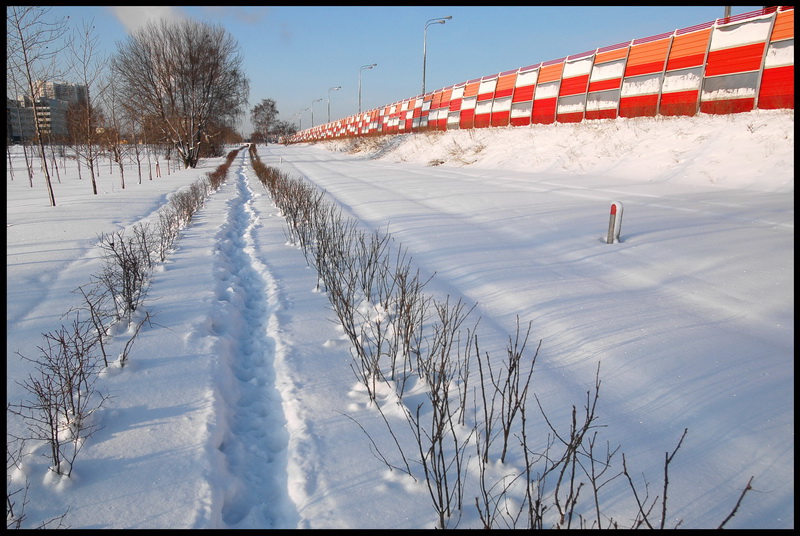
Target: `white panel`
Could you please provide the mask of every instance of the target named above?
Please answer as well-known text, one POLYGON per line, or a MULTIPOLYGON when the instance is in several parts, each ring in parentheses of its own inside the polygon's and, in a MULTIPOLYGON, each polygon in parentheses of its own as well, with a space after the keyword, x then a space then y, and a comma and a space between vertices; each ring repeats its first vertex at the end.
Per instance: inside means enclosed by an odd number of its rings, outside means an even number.
POLYGON ((497 78, 493 78, 488 80, 482 80, 479 85, 478 92, 479 96, 486 93, 494 93, 496 86, 497 82, 497 78))
POLYGON ((459 86, 461 87, 457 87, 453 88, 452 94, 451 96, 451 100, 456 99, 460 99, 463 97, 464 91, 464 86, 459 86))
POLYGON ((624 97, 655 94, 659 93, 662 83, 663 73, 652 74, 627 78, 624 80, 621 90, 621 96, 624 97))
POLYGON ((626 63, 626 59, 625 58, 617 60, 595 65, 590 77, 590 82, 614 79, 623 77, 626 63))
POLYGON ((565 61, 562 78, 568 78, 588 74, 591 70, 594 57, 593 55, 588 57, 573 61, 565 61))
POLYGON ((695 68, 679 70, 668 72, 664 80, 662 93, 692 90, 700 90, 702 83, 702 73, 703 67, 697 67, 695 68))
POLYGON ((793 37, 792 39, 784 40, 773 43, 769 46, 765 61, 765 68, 768 68, 781 66, 794 65, 794 60, 793 37))
POLYGON ((545 98, 550 98, 558 96, 559 85, 559 81, 551 82, 537 85, 534 96, 534 100, 545 98))
POLYGON ((616 109, 619 102, 619 90, 610 90, 608 91, 603 91, 589 94, 587 97, 586 107, 586 111, 595 111, 611 109, 616 109))
POLYGON ((725 100, 755 97, 759 73, 755 72, 737 74, 706 78, 703 84, 703 88, 701 94, 701 101, 725 100))
POLYGON ((583 112, 585 107, 585 101, 586 95, 582 94, 580 95, 576 95, 560 98, 557 107, 557 114, 580 112, 583 112))
POLYGON ((739 23, 716 27, 713 29, 710 48, 711 51, 749 44, 767 41, 771 32, 772 24, 772 16, 765 18, 739 23))
POLYGON ((467 97, 462 100, 462 102, 461 109, 464 110, 476 108, 475 107, 477 99, 476 95, 471 97, 467 97))
POLYGON ((510 111, 512 102, 512 97, 504 97, 494 100, 492 106, 492 112, 501 112, 510 111))
POLYGON ((510 117, 514 118, 523 117, 530 117, 532 113, 532 101, 526 101, 528 102, 513 103, 511 110, 510 117))
POLYGON ((530 71, 524 72, 519 72, 516 79, 515 83, 515 87, 521 87, 533 85, 535 84, 538 78, 538 69, 530 71))
POLYGON ((484 100, 486 101, 481 101, 476 104, 475 110, 475 114, 489 114, 492 110, 492 100, 484 100))

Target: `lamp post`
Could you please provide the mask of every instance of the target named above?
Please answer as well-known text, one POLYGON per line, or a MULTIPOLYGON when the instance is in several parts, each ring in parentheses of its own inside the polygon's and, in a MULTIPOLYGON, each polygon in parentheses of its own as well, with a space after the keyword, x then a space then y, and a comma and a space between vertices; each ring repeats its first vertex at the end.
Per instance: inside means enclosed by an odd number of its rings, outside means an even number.
POLYGON ((361 112, 361 72, 366 69, 371 69, 377 66, 377 64, 372 64, 370 65, 365 65, 360 68, 359 73, 358 96, 358 109, 359 115, 361 112))
POLYGON ((314 125, 313 110, 313 105, 315 102, 319 102, 323 100, 324 99, 320 98, 312 101, 311 106, 311 126, 313 129, 314 125))
POLYGON ((432 24, 445 24, 447 20, 453 19, 451 15, 446 17, 431 19, 426 22, 424 30, 423 47, 423 67, 422 90, 422 94, 424 97, 426 85, 426 49, 427 27, 432 24))
POLYGON ((340 90, 342 86, 337 86, 329 88, 328 93, 327 113, 328 117, 327 118, 329 124, 331 120, 330 115, 330 92, 333 91, 340 90))
POLYGON ((302 131, 302 118, 301 114, 304 112, 309 110, 309 108, 305 108, 296 114, 297 118, 298 117, 299 124, 298 125, 298 131, 302 131))

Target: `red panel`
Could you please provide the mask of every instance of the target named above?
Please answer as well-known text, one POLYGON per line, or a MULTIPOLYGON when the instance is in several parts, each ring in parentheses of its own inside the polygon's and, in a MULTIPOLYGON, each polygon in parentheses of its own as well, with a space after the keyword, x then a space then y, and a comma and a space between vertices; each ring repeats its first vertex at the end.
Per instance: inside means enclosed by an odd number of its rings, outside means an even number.
POLYGON ((461 129, 469 128, 473 128, 474 120, 474 109, 467 110, 462 110, 460 114, 460 121, 459 125, 461 129))
POLYGON ((617 113, 616 109, 609 109, 605 110, 586 111, 586 120, 603 119, 614 119, 617 117, 617 113))
POLYGON ((647 63, 640 64, 636 66, 630 66, 626 69, 625 73, 625 77, 637 76, 638 75, 650 74, 663 71, 664 65, 664 60, 647 63))
POLYGON ((495 96, 508 96, 512 94, 517 75, 517 71, 513 71, 512 73, 503 73, 499 76, 495 91, 495 96))
POLYGON ((704 53, 691 56, 686 56, 679 58, 674 59, 670 59, 668 63, 668 70, 676 70, 686 68, 696 67, 702 65, 705 55, 704 53))
POLYGON ((713 76, 751 71, 760 69, 762 60, 765 43, 756 43, 754 44, 709 52, 706 68, 705 76, 713 76))
POLYGON ((619 89, 621 85, 621 81, 620 77, 615 79, 612 79, 593 82, 590 82, 587 92, 591 92, 600 91, 606 90, 619 89))
POLYGON ((790 95, 768 96, 760 96, 758 105, 760 109, 794 109, 794 94, 790 95))
POLYGON ((531 122, 531 118, 530 116, 527 116, 523 117, 518 117, 510 118, 510 124, 513 126, 525 126, 530 124, 531 122))
POLYGON ((566 96, 585 93, 589 76, 588 72, 587 74, 564 79, 561 81, 559 95, 562 96, 566 96))
POLYGON ((477 96, 477 101, 481 101, 492 100, 494 97, 494 93, 485 93, 477 96))
POLYGON ((541 124, 549 124, 555 122, 555 114, 557 103, 557 97, 536 100, 533 108, 531 122, 541 124))
POLYGON ((759 95, 758 107, 762 109, 777 109, 781 108, 794 109, 794 65, 765 69, 763 73, 759 95))
POLYGON ((557 121, 561 123, 577 123, 583 121, 583 112, 573 112, 571 113, 557 114, 557 121))
POLYGON ((532 101, 535 87, 534 85, 530 85, 516 88, 511 102, 523 102, 532 101))
POLYGON ((491 114, 487 113, 485 114, 474 115, 474 128, 484 128, 490 126, 491 114))
POLYGON ((701 102, 700 109, 701 113, 716 114, 729 114, 753 111, 755 104, 755 98, 745 98, 743 99, 735 99, 701 102))
POLYGON ((619 117, 640 117, 645 116, 652 117, 657 115, 658 94, 648 95, 628 97, 624 97, 620 99, 619 117))
POLYGON ((510 118, 510 111, 505 111, 501 112, 493 112, 491 115, 491 126, 495 127, 508 126, 510 118))
POLYGON ((692 90, 688 91, 676 92, 662 94, 660 108, 660 114, 666 116, 692 116, 696 115, 699 94, 699 90, 692 90))
POLYGON ((453 90, 453 88, 452 87, 444 90, 442 97, 441 104, 442 106, 449 105, 453 90))

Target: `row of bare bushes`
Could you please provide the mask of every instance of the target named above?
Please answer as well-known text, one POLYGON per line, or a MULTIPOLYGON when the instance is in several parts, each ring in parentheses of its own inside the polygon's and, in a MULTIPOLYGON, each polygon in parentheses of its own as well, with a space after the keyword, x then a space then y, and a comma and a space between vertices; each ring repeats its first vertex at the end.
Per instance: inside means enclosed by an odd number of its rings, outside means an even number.
POLYGON ((289 241, 302 247, 307 263, 318 272, 318 283, 350 342, 351 368, 391 434, 393 456, 356 422, 370 439, 373 453, 392 471, 399 471, 426 485, 439 528, 456 528, 468 509, 474 507, 482 528, 667 528, 668 468, 687 431, 671 454, 665 457, 663 493, 651 498, 649 482, 634 479, 620 450, 600 441, 596 408, 600 390, 599 365, 594 386, 588 390, 582 408, 572 406, 571 421, 561 427, 549 419, 531 386, 540 345, 529 342, 531 325, 523 326, 519 319, 502 356, 491 356, 479 346, 478 321, 470 320, 475 307, 449 297, 437 297, 424 292, 430 278, 413 268, 411 254, 391 237, 388 230, 364 231, 312 185, 262 163, 253 145, 250 149, 251 165, 287 223, 286 231, 289 241), (604 487, 618 478, 628 482, 632 502, 615 517, 602 509, 604 487), (531 408, 536 407, 541 428, 533 431, 531 408), (391 403, 401 409, 407 427, 393 417, 397 413, 391 403))
MULTIPOLYGON (((228 154, 225 162, 214 171, 171 196, 169 203, 159 210, 156 224, 138 222, 129 232, 117 231, 100 234, 98 243, 103 261, 101 271, 91 277, 91 282, 74 290, 81 298, 81 304, 62 315, 69 319, 56 330, 43 334, 44 343, 38 347, 39 356, 31 359, 17 352, 20 358, 31 363, 34 370, 26 379, 17 382, 27 395, 23 402, 8 405, 7 411, 24 422, 26 433, 20 437, 9 433, 7 440, 7 528, 22 528, 28 487, 15 487, 11 473, 22 468, 27 442, 44 443, 50 471, 62 477, 70 477, 77 457, 84 444, 99 428, 93 416, 110 397, 97 384, 99 373, 109 366, 124 367, 142 326, 152 320, 150 314, 143 306, 154 266, 165 259, 178 237, 180 230, 186 227, 211 193, 217 190, 227 178, 227 171, 237 154, 237 149, 228 154), (111 339, 120 336, 126 338, 116 361, 110 361, 108 348, 111 339)), ((58 524, 61 520, 51 520, 43 526, 58 524)))

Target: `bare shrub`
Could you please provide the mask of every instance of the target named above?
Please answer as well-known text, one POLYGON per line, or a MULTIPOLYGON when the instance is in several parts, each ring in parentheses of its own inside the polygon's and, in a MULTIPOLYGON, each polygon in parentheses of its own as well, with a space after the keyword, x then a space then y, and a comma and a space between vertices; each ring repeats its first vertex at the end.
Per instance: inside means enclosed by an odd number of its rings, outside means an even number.
MULTIPOLYGON (((30 483, 26 475, 23 485, 14 484, 11 474, 13 470, 19 472, 22 466, 22 462, 24 446, 24 441, 7 441, 7 530, 16 529, 22 529, 27 519, 26 509, 29 503, 28 494, 30 483)), ((40 529, 53 528, 57 529, 64 528, 63 521, 67 514, 68 510, 63 514, 44 521, 31 528, 40 529)))
POLYGON ((149 284, 151 265, 149 251, 142 251, 140 244, 135 238, 126 237, 121 230, 113 233, 101 234, 100 239, 100 246, 103 255, 104 265, 99 275, 94 276, 96 282, 104 291, 109 293, 116 307, 116 319, 130 318, 131 314, 140 306, 146 294, 149 284))
POLYGON ((83 305, 73 309, 69 312, 76 312, 84 311, 89 314, 86 322, 90 323, 92 329, 90 332, 96 339, 105 366, 108 366, 108 357, 105 346, 108 330, 116 318, 115 309, 109 306, 109 293, 105 291, 99 286, 95 285, 92 289, 87 290, 85 286, 80 287, 73 292, 81 294, 83 298, 83 305))
POLYGON ((86 331, 87 324, 76 318, 70 326, 62 326, 56 331, 44 334, 45 344, 39 347, 40 357, 35 360, 19 355, 34 364, 36 372, 29 375, 27 380, 17 383, 31 396, 30 400, 8 406, 10 412, 21 417, 26 424, 30 435, 22 439, 44 441, 49 447, 46 455, 50 461, 50 470, 59 475, 70 476, 76 458, 84 443, 98 428, 90 419, 108 397, 95 388, 99 367, 98 358, 93 351, 93 345, 96 339, 86 331))
MULTIPOLYGON (((596 411, 600 388, 599 365, 593 391, 587 391, 582 413, 573 405, 569 425, 558 427, 547 415, 538 397, 534 396, 547 429, 539 447, 534 449, 528 410, 533 372, 542 340, 532 353, 526 351, 532 325, 523 334, 518 317, 515 336, 509 336, 503 368, 492 367, 492 356, 479 350, 476 328, 462 329, 472 310, 462 302, 438 301, 422 293, 428 281, 413 270, 404 248, 391 249, 389 232, 362 233, 355 221, 344 217, 339 207, 325 203, 322 194, 309 185, 261 163, 252 145, 250 153, 255 172, 286 220, 288 240, 302 246, 308 264, 316 269, 335 315, 351 343, 351 367, 386 426, 402 461, 398 463, 383 453, 368 432, 356 422, 370 440, 375 455, 391 470, 399 469, 415 478, 410 466, 421 467, 439 528, 456 526, 465 506, 464 497, 470 493, 484 528, 620 528, 620 522, 601 509, 601 495, 609 483, 625 475, 639 512, 629 528, 647 527, 664 528, 669 466, 680 445, 665 458, 663 492, 659 516, 657 497, 642 496, 629 474, 624 456, 621 470, 615 464, 619 448, 599 441, 596 411), (393 387, 410 429, 416 453, 409 456, 376 397, 380 380, 393 387), (468 422, 466 409, 470 383, 470 363, 476 360, 479 368, 478 386, 472 388, 476 420, 482 414, 481 422, 468 422), (513 453, 525 463, 521 469, 508 466, 507 474, 490 478, 488 463, 494 459, 504 463, 513 453), (415 372, 424 388, 424 400, 406 405, 411 397, 404 398, 406 381, 415 372), (476 488, 466 488, 474 482, 467 478, 466 461, 469 448, 475 448, 478 473, 476 488)), ((467 164, 466 150, 456 144, 451 150, 453 158, 467 164)), ((736 513, 746 492, 752 488, 749 481, 730 515, 721 523, 720 528, 736 513)))
MULTIPOLYGON (((452 395, 451 390, 459 381, 465 381, 467 362, 460 350, 462 342, 460 338, 461 326, 473 309, 466 310, 461 299, 451 306, 448 299, 433 304, 437 317, 430 343, 430 349, 427 359, 421 360, 420 376, 426 386, 427 407, 419 403, 414 411, 407 411, 406 415, 418 449, 419 460, 424 472, 427 486, 438 521, 438 527, 443 529, 448 527, 451 517, 463 508, 463 499, 465 491, 466 467, 464 460, 470 440, 475 431, 462 426, 457 416, 460 412, 461 397, 452 395)), ((469 336, 462 347, 467 348, 473 346, 469 336)))
MULTIPOLYGON (((399 249, 394 259, 394 267, 389 270, 391 288, 383 288, 381 300, 387 309, 393 311, 393 336, 390 341, 389 356, 389 379, 399 382, 397 388, 398 395, 402 397, 409 374, 415 369, 419 370, 421 366, 420 361, 423 355, 424 331, 431 307, 431 298, 423 293, 423 289, 433 276, 423 281, 418 270, 412 273, 411 262, 404 249, 399 249)), ((382 279, 385 287, 390 283, 386 279, 382 279)))
POLYGON ((172 204, 168 204, 161 208, 158 213, 158 228, 156 233, 157 237, 157 251, 158 257, 161 262, 165 261, 167 253, 172 247, 179 233, 181 227, 179 214, 176 208, 172 204))

